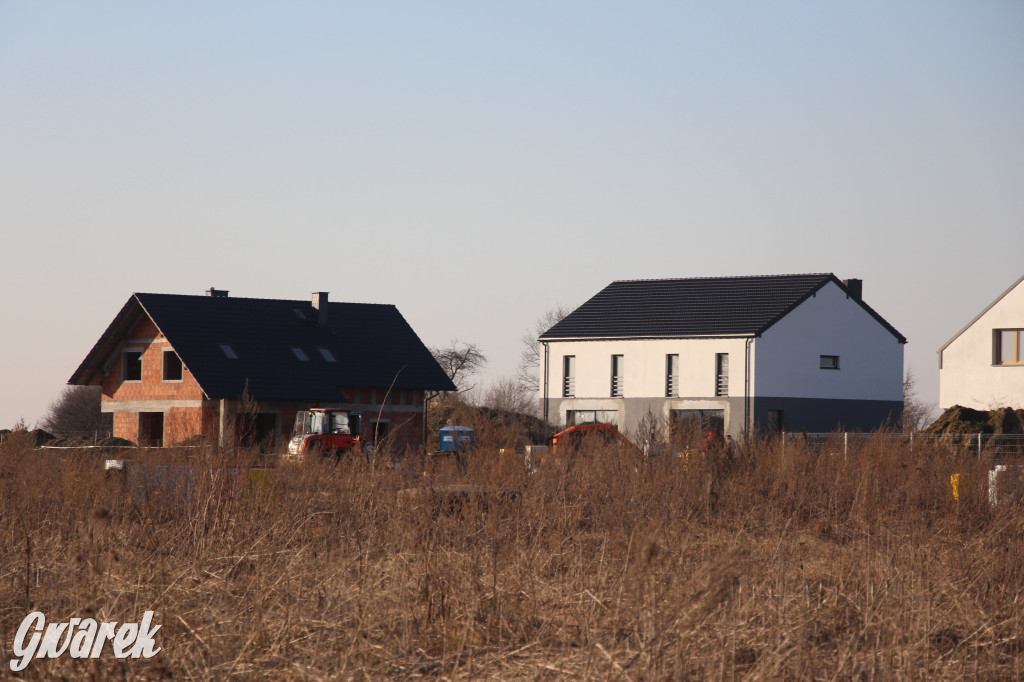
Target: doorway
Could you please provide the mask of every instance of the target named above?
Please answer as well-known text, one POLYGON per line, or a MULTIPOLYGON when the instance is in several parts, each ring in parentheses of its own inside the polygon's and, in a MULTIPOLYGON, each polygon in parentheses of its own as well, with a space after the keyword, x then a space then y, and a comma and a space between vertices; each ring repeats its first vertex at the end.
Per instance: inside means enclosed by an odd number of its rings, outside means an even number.
POLYGON ((164 412, 139 412, 139 428, 138 445, 142 447, 163 447, 164 443, 164 412))

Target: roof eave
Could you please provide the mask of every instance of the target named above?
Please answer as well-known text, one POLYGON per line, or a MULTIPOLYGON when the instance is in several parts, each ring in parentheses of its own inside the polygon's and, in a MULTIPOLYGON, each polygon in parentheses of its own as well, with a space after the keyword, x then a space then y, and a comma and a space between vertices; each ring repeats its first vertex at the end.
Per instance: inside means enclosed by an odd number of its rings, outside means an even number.
POLYGON ((661 335, 635 335, 613 336, 579 336, 539 337, 538 341, 542 343, 572 341, 620 341, 643 340, 678 340, 751 338, 761 335, 757 332, 744 332, 729 334, 710 334, 688 335, 673 334, 661 335))
POLYGON ((966 325, 962 328, 942 346, 936 351, 940 354, 952 343, 968 329, 980 320, 983 316, 1012 291, 1024 281, 1023 275, 1001 294, 990 303, 966 325))
POLYGON ((135 295, 131 296, 105 330, 68 381, 72 385, 89 385, 97 372, 101 371, 102 358, 109 354, 115 344, 115 338, 123 329, 130 326, 129 322, 133 320, 132 313, 139 311, 145 312, 135 295))

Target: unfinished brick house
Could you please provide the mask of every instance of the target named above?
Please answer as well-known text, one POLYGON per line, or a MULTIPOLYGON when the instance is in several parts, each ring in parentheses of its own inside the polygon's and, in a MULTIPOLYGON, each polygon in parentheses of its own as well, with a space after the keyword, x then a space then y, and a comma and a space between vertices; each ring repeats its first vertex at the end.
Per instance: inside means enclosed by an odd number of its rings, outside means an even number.
POLYGON ((346 407, 362 414, 364 443, 386 442, 397 449, 420 446, 423 434, 425 393, 456 389, 399 311, 393 305, 329 302, 327 292, 314 293, 311 301, 282 300, 229 297, 227 291, 209 289, 206 296, 133 293, 70 379, 69 384, 102 386, 102 411, 114 413, 114 435, 149 447, 202 440, 223 445, 232 443, 278 445, 289 435, 297 411, 311 407, 346 407))

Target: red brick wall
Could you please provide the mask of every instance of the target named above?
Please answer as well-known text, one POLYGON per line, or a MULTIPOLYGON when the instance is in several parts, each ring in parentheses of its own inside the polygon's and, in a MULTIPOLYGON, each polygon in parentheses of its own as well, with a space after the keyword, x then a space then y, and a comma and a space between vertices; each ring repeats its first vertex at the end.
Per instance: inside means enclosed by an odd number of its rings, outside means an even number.
MULTIPOLYGON (((102 386, 102 397, 104 401, 166 401, 178 400, 199 401, 205 399, 202 390, 187 368, 183 367, 181 381, 163 381, 163 363, 164 349, 172 348, 149 318, 145 318, 134 327, 129 334, 123 350, 142 350, 142 381, 123 381, 123 374, 125 367, 123 351, 114 359, 109 374, 104 379, 102 386)), ((164 423, 165 444, 173 444, 204 431, 204 421, 208 418, 201 407, 186 407, 167 410, 157 409, 153 410, 165 412, 164 423)), ((139 420, 138 411, 114 413, 114 435, 137 443, 139 435, 139 420)))
POLYGON ((200 400, 204 398, 202 390, 187 368, 183 368, 181 381, 163 381, 163 359, 164 349, 171 349, 170 345, 158 331, 152 322, 147 318, 133 328, 125 345, 124 350, 142 350, 142 381, 123 382, 124 361, 123 353, 115 359, 109 374, 104 380, 102 387, 104 400, 200 400), (143 339, 152 339, 146 342, 131 342, 143 339))

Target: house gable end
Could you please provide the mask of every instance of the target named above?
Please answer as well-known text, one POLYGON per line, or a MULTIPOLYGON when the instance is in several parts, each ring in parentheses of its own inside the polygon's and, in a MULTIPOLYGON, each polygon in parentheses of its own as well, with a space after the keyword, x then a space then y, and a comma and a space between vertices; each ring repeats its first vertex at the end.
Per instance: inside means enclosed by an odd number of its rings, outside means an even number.
POLYGON ((941 357, 943 352, 955 341, 969 329, 975 325, 980 320, 993 308, 1018 287, 1024 280, 1024 275, 1017 280, 1008 288, 991 302, 968 323, 955 334, 944 344, 939 348, 938 352, 940 356, 940 369, 941 367, 941 357))

